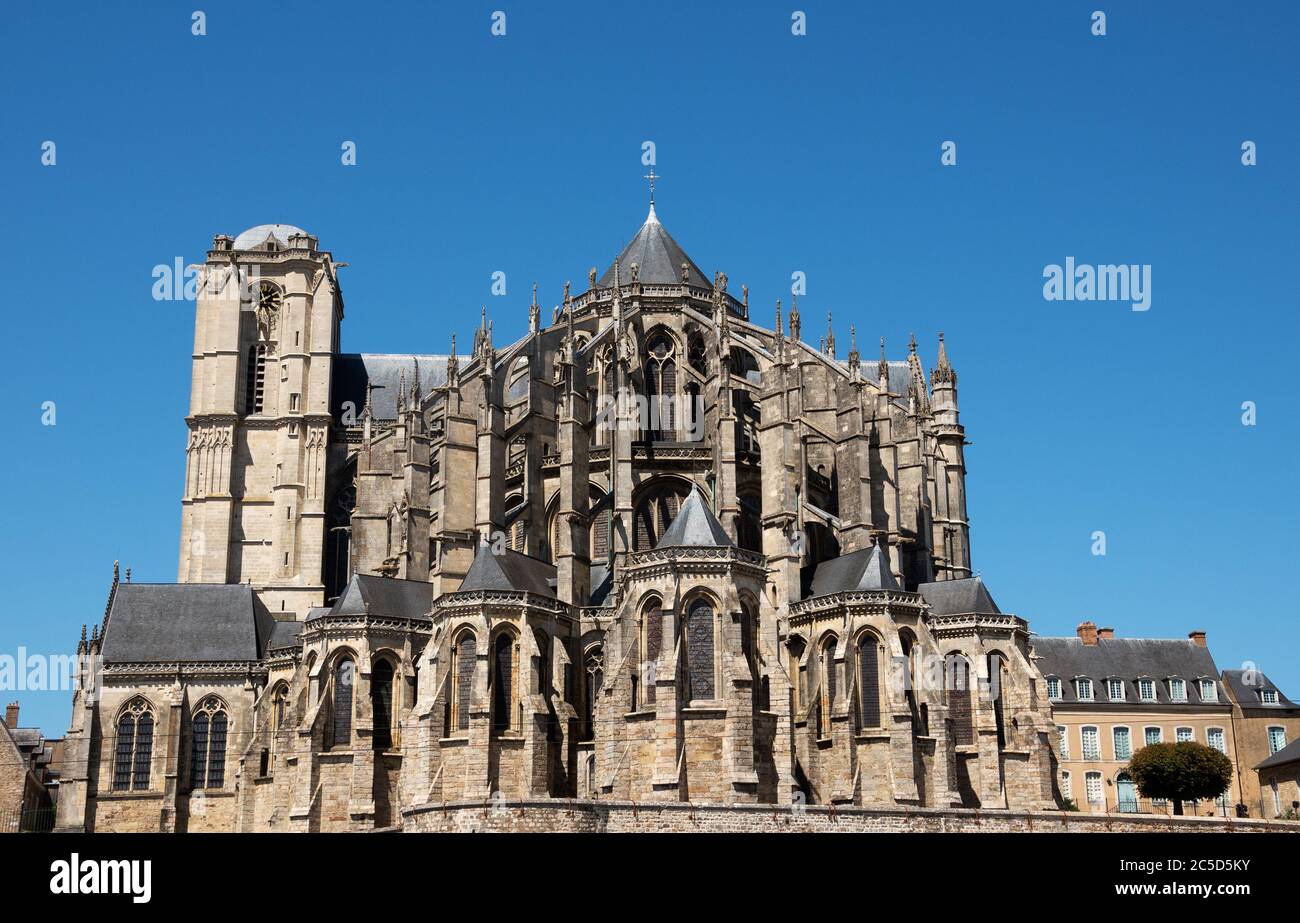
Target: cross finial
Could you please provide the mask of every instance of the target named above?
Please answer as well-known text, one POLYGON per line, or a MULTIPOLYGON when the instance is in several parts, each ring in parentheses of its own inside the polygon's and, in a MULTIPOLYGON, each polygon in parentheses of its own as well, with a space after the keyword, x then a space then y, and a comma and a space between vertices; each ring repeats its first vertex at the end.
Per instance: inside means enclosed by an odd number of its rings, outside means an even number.
POLYGON ((661 175, 655 173, 653 165, 651 165, 649 174, 643 175, 643 178, 648 180, 649 184, 649 201, 652 208, 654 205, 654 184, 657 179, 662 179, 661 175))

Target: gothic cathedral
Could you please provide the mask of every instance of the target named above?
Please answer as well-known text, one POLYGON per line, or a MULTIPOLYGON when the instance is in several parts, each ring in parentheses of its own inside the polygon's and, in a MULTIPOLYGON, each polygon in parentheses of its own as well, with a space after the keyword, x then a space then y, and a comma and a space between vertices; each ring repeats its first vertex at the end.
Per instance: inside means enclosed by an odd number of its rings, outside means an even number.
POLYGON ((609 267, 543 317, 534 286, 527 336, 500 347, 485 316, 466 355, 379 355, 342 352, 343 297, 333 256, 299 228, 272 224, 213 239, 198 295, 177 584, 112 583, 104 615, 78 645, 83 682, 74 699, 58 825, 65 830, 350 831, 419 826, 432 805, 563 801, 1055 809, 1052 721, 1024 619, 1001 612, 972 568, 956 375, 942 341, 928 375, 913 341, 904 360, 862 361, 853 330, 842 359, 829 323, 818 347, 804 341, 798 302, 776 303, 772 329, 752 321, 747 289, 736 299, 723 273, 707 276, 661 225, 652 204, 644 224, 609 267))

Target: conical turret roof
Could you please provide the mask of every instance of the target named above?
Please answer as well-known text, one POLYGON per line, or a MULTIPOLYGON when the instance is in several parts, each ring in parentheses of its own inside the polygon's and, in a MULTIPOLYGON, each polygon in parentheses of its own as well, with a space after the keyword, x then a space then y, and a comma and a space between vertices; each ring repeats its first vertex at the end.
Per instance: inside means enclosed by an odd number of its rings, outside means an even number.
POLYGON ((734 544, 699 492, 698 487, 694 487, 675 517, 656 545, 656 549, 687 546, 730 546, 734 544))
MULTIPOLYGON (((638 281, 645 284, 680 284, 682 276, 681 265, 687 263, 689 284, 703 288, 711 288, 712 282, 658 221, 653 203, 644 224, 619 255, 620 281, 627 284, 632 279, 631 264, 638 264, 638 281)), ((597 283, 601 287, 611 287, 614 280, 614 268, 612 263, 597 283)))

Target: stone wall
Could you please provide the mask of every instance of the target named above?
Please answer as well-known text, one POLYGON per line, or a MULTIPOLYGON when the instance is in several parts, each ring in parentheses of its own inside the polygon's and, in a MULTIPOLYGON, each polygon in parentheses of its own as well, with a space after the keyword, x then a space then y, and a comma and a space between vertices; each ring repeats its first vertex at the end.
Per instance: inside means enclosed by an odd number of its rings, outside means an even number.
POLYGON ((514 801, 497 808, 482 804, 423 805, 404 812, 405 832, 571 832, 826 833, 937 833, 946 832, 1017 833, 1040 832, 1142 833, 1175 832, 1300 832, 1300 822, 1271 822, 1214 818, 1083 814, 1075 812, 983 812, 967 809, 877 810, 807 806, 796 814, 790 808, 767 805, 701 805, 681 803, 514 801))

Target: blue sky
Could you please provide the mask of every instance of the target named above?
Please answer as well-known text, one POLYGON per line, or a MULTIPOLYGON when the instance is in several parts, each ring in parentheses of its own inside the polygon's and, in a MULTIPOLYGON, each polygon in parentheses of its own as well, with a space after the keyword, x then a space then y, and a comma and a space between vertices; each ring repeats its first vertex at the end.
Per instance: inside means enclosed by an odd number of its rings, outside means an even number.
MULTIPOLYGON (((868 357, 884 335, 896 359, 915 330, 927 364, 945 331, 967 428, 973 559, 1001 605, 1046 634, 1069 634, 1086 617, 1133 637, 1179 637, 1204 628, 1221 669, 1254 660, 1293 696, 1300 696, 1295 595, 1273 590, 1293 572, 1297 518, 1289 484, 1297 451, 1295 266, 1300 137, 1296 98, 1300 3, 1063 2, 894 4, 520 3, 453 4, 193 3, 7 5, 0 47, 0 254, 9 348, 2 372, 10 419, 2 473, 10 491, 0 546, 9 573, 0 654, 70 652, 82 625, 101 619, 114 558, 143 582, 175 580, 194 304, 152 300, 154 265, 201 261, 213 235, 272 221, 302 225, 344 261, 346 351, 444 352, 454 330, 466 344, 485 302, 503 342, 524 333, 532 281, 549 313, 567 278, 583 289, 588 267, 604 268, 645 218, 642 141, 656 142, 659 218, 702 268, 749 286, 753 316, 766 323, 796 269, 807 273, 804 334, 815 343, 831 309, 842 353, 851 322, 868 357), (1153 295, 1149 312, 1114 302, 1045 302, 1042 269, 1071 255, 1080 263, 1151 264, 1153 295), (793 7, 808 12, 807 36, 790 34, 793 7), (1090 12, 1107 11, 1107 35, 1090 34, 1090 12), (507 35, 490 36, 492 10, 506 11, 507 35), (939 165, 943 141, 957 142, 957 166, 939 165), (489 295, 493 271, 507 272, 507 296, 489 295), (194 7, 207 13, 207 36, 190 34, 194 7), (1258 165, 1241 165, 1242 141, 1258 144, 1258 165), (1242 402, 1257 402, 1258 425, 1242 426, 1242 402), (57 165, 41 166, 41 143, 57 143, 57 165), (342 142, 356 142, 357 166, 340 164, 342 142), (57 426, 41 425, 44 401, 57 403, 57 426), (1107 555, 1091 554, 1093 531, 1106 531, 1107 555)), ((2 692, 50 734, 67 728, 68 693, 2 692)))

